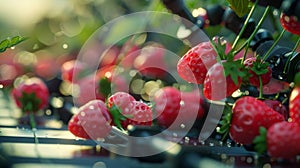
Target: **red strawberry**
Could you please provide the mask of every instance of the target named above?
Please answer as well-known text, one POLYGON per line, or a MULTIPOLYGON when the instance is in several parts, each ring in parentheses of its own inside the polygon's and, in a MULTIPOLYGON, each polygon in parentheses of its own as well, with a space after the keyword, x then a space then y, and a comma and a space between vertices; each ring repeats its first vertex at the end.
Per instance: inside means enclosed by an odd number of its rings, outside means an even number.
POLYGON ((121 121, 121 124, 123 128, 127 128, 129 126, 127 125, 151 126, 152 124, 152 111, 150 107, 148 105, 141 101, 133 101, 129 104, 130 110, 128 111, 122 111, 122 115, 126 117, 127 118, 123 121, 121 121))
POLYGON ((78 113, 74 115, 71 119, 68 124, 68 130, 73 134, 78 137, 97 140, 101 138, 103 138, 110 132, 111 128, 111 124, 112 120, 109 112, 108 111, 104 102, 100 100, 92 100, 79 108, 78 113))
POLYGON ((125 92, 117 92, 115 93, 107 99, 107 105, 110 109, 111 108, 114 106, 118 107, 121 111, 128 111, 131 110, 127 108, 129 107, 128 105, 134 101, 135 101, 134 97, 129 94, 125 92))
POLYGON ((300 136, 299 131, 300 133, 300 128, 298 124, 293 122, 288 122, 284 121, 284 122, 275 123, 268 129, 267 134, 267 148, 268 154, 272 157, 276 158, 291 159, 295 159, 298 154, 300 154, 300 145, 299 147, 300 136))
POLYGON ((197 114, 197 119, 199 119, 203 117, 205 113, 205 101, 203 95, 200 94, 198 90, 194 90, 196 91, 188 92, 181 92, 181 96, 182 98, 180 103, 181 107, 181 111, 179 111, 187 115, 183 115, 184 119, 184 121, 190 121, 192 120, 191 116, 195 116, 193 114, 196 110, 197 114))
POLYGON ((111 114, 113 118, 113 122, 117 127, 126 129, 128 125, 140 125, 151 126, 152 124, 152 111, 150 107, 146 104, 141 101, 136 101, 133 96, 125 92, 117 92, 110 96, 107 100, 107 105, 111 114))
POLYGON ((216 63, 217 54, 213 48, 210 42, 201 42, 201 43, 189 50, 179 61, 177 65, 177 70, 180 76, 180 77, 189 82, 200 84, 203 84, 208 69, 216 63))
POLYGON ((224 68, 221 63, 217 63, 211 67, 207 73, 206 76, 203 87, 203 92, 205 97, 210 100, 220 100, 225 98, 229 96, 240 87, 241 82, 241 78, 239 76, 238 79, 237 84, 234 83, 230 75, 226 77, 225 76, 224 68))
POLYGON ((232 109, 232 115, 230 131, 230 136, 235 142, 243 144, 251 144, 253 140, 259 133, 259 127, 263 127, 268 128, 277 122, 284 121, 284 117, 261 101, 249 96, 245 96, 237 100, 234 105, 232 109))
MULTIPOLYGON (((289 113, 291 120, 300 124, 300 88, 297 84, 293 89, 290 96, 289 103, 289 113)), ((298 77, 298 74, 297 75, 298 77)))
POLYGON ((300 22, 297 18, 296 16, 288 16, 283 13, 282 12, 280 19, 281 24, 285 30, 286 30, 294 34, 300 35, 300 22))
POLYGON ((257 57, 253 57, 246 59, 244 62, 245 67, 249 69, 249 72, 251 76, 248 78, 249 82, 251 85, 259 87, 260 85, 259 76, 261 76, 262 81, 262 85, 269 83, 272 77, 272 71, 270 67, 266 64, 262 64, 260 60, 257 61, 257 57))
POLYGON ((192 92, 181 92, 178 90, 172 87, 165 87, 156 92, 153 99, 154 103, 157 120, 158 125, 164 127, 168 127, 173 124, 173 123, 180 113, 181 118, 176 121, 181 121, 181 123, 186 123, 189 121, 193 121, 197 118, 201 118, 204 116, 205 112, 204 100, 202 96, 196 91, 192 92))
POLYGON ((173 123, 177 116, 179 112, 180 106, 181 97, 180 92, 176 89, 172 87, 164 87, 155 93, 153 100, 155 108, 157 123, 160 126, 165 127, 169 127, 173 123))
POLYGON ((289 113, 287 109, 280 101, 276 100, 264 100, 263 102, 270 107, 275 111, 276 111, 282 115, 284 115, 282 116, 286 119, 284 120, 288 120, 289 116, 289 113))
POLYGON ((45 83, 39 78, 35 77, 27 79, 23 81, 14 88, 12 92, 12 95, 18 107, 22 108, 23 112, 27 112, 31 111, 32 112, 36 112, 41 109, 42 109, 48 105, 49 96, 49 92, 47 87, 45 83))

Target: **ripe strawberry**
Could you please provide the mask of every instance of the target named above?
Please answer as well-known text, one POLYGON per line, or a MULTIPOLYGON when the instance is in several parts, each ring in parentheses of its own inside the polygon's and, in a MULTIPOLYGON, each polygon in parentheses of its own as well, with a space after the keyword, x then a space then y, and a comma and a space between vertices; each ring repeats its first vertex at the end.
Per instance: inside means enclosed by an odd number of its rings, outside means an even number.
POLYGON ((136 101, 133 96, 125 92, 117 92, 110 96, 107 100, 107 105, 111 114, 113 118, 113 124, 120 128, 126 129, 129 125, 140 125, 151 126, 152 124, 152 111, 150 107, 146 104, 141 101, 136 101))
POLYGON ((156 45, 153 44, 142 48, 140 55, 138 55, 135 59, 133 63, 134 69, 135 67, 138 71, 140 73, 144 76, 156 78, 162 78, 166 75, 166 71, 167 67, 165 61, 166 63, 165 56, 165 50, 163 46, 159 45, 156 44, 156 45))
POLYGON ((295 86, 292 91, 290 96, 289 103, 289 113, 291 120, 295 122, 300 124, 300 90, 299 81, 296 81, 300 79, 300 75, 298 72, 295 77, 295 86))
POLYGON ((111 128, 111 124, 112 120, 110 115, 104 102, 100 100, 92 100, 87 103, 79 108, 78 113, 74 115, 71 119, 68 124, 68 130, 73 134, 78 137, 97 140, 101 138, 103 138, 110 132, 111 128))
POLYGON ((270 107, 275 111, 276 111, 282 115, 283 115, 283 116, 285 119, 287 121, 289 117, 289 113, 287 109, 280 101, 276 100, 272 100, 266 99, 268 100, 264 100, 263 102, 270 107))
POLYGON ((18 107, 22 108, 22 112, 27 112, 31 111, 32 112, 36 112, 41 109, 45 108, 48 104, 49 97, 49 93, 48 89, 46 85, 41 79, 36 77, 32 77, 23 81, 14 88, 12 92, 12 95, 18 107))
MULTIPOLYGON (((125 111, 129 111, 131 109, 128 109, 130 102, 131 104, 134 100, 135 101, 134 97, 129 94, 125 92, 116 92, 107 99, 107 104, 108 108, 113 108, 113 106, 115 106, 121 110, 121 112, 125 111)), ((128 112, 124 112, 126 113, 128 112)))
POLYGON ((216 63, 217 54, 214 50, 210 42, 201 42, 201 43, 189 50, 179 61, 177 65, 177 70, 180 76, 180 77, 189 82, 200 84, 203 84, 208 69, 216 63))
POLYGON ((157 124, 160 126, 165 127, 169 127, 173 123, 177 116, 179 112, 180 106, 181 97, 180 92, 176 89, 172 87, 164 87, 155 93, 153 100, 155 108, 157 124))
POLYGON ((267 148, 268 154, 272 157, 276 158, 291 159, 295 159, 298 154, 300 154, 300 145, 299 147, 300 136, 299 131, 300 133, 300 127, 297 123, 284 121, 284 122, 275 123, 268 129, 267 134, 267 148))
POLYGON ((249 96, 245 96, 237 100, 234 105, 232 109, 232 115, 230 131, 230 136, 235 142, 247 145, 252 143, 253 139, 259 134, 259 127, 263 127, 268 128, 277 122, 284 121, 284 117, 261 101, 249 96))
POLYGON ((141 101, 133 101, 129 104, 130 110, 128 111, 122 111, 122 115, 126 117, 127 118, 123 121, 121 121, 121 124, 123 128, 127 128, 129 126, 127 125, 151 126, 152 124, 152 111, 150 107, 148 105, 141 101))
POLYGON ((272 71, 268 64, 264 64, 260 61, 262 60, 257 59, 257 57, 253 57, 246 59, 244 62, 245 67, 248 69, 251 76, 248 79, 249 83, 254 86, 259 87, 260 85, 259 76, 261 76, 262 84, 263 85, 269 83, 272 77, 272 71))
POLYGON ((280 22, 284 29, 294 34, 300 35, 300 21, 298 20, 296 16, 288 16, 283 13, 282 13, 280 17, 280 22))
POLYGON ((206 76, 203 87, 203 92, 205 97, 210 100, 220 100, 225 98, 229 96, 240 87, 241 82, 241 78, 239 77, 238 76, 237 83, 238 84, 235 84, 230 75, 226 77, 225 76, 224 68, 221 63, 217 63, 211 67, 207 73, 206 76))
POLYGON ((153 100, 155 108, 157 122, 159 126, 166 127, 168 127, 173 124, 173 123, 180 113, 181 118, 176 121, 180 121, 180 124, 185 123, 189 121, 193 121, 197 118, 201 118, 204 116, 205 112, 204 98, 196 91, 192 92, 181 92, 178 90, 172 87, 165 87, 155 93, 153 100))

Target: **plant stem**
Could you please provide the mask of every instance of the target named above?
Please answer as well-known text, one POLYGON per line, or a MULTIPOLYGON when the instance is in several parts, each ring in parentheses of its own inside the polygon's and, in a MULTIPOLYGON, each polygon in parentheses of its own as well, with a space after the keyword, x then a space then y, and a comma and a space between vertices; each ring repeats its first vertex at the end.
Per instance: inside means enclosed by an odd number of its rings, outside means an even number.
POLYGON ((269 56, 271 52, 278 43, 279 41, 282 37, 285 32, 285 29, 283 29, 272 45, 271 47, 263 57, 262 60, 263 61, 267 60, 265 59, 269 57, 267 56, 269 56))
POLYGON ((260 83, 259 88, 259 99, 263 99, 263 87, 261 75, 258 76, 259 80, 259 85, 260 83))
POLYGON ((297 41, 293 49, 291 54, 289 55, 288 59, 285 64, 283 73, 285 74, 290 60, 292 56, 293 56, 295 51, 296 51, 297 48, 300 43, 300 36, 299 36, 297 41))
MULTIPOLYGON (((250 44, 250 43, 258 31, 265 19, 266 19, 267 15, 269 12, 271 8, 270 6, 267 6, 265 12, 264 12, 262 17, 258 23, 255 29, 251 35, 248 39, 237 51, 233 52, 233 54, 235 54, 239 52, 246 46, 246 48, 249 48, 250 44)), ((245 60, 246 56, 246 52, 245 51, 242 62, 245 60)))
POLYGON ((245 21, 244 22, 244 23, 241 30, 235 40, 232 46, 232 51, 234 51, 234 49, 235 49, 238 42, 246 28, 250 19, 253 14, 258 2, 258 0, 256 0, 249 13, 245 21))

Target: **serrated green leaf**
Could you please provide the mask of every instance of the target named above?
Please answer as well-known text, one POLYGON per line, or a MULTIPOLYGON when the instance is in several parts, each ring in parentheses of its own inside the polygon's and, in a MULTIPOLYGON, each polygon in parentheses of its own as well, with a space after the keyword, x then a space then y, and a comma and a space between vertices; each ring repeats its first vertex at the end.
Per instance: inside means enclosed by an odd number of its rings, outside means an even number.
POLYGON ((230 5, 230 6, 235 12, 239 17, 241 17, 248 13, 249 13, 250 10, 252 5, 254 4, 251 1, 247 0, 227 0, 230 5))

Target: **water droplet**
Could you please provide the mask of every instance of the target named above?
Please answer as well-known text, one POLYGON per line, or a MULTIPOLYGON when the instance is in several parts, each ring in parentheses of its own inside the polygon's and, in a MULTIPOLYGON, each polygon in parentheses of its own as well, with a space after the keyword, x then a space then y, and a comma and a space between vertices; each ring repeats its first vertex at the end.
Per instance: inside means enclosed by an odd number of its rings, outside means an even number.
POLYGON ((15 46, 10 47, 13 51, 15 48, 15 46))
POLYGON ((211 142, 210 141, 209 146, 213 147, 211 146, 214 146, 214 144, 215 143, 211 142))
POLYGON ((227 147, 231 147, 231 142, 227 142, 227 147))
POLYGON ((86 114, 85 112, 81 112, 80 114, 83 118, 86 114))
POLYGON ((177 133, 173 133, 173 136, 176 137, 178 136, 177 133))
POLYGON ((201 140, 199 141, 201 145, 205 145, 205 141, 201 140))
POLYGON ((263 168, 271 168, 272 167, 270 163, 267 163, 263 165, 263 168))
POLYGON ((90 108, 88 109, 94 110, 96 108, 92 105, 88 107, 90 108))
POLYGON ((185 103, 182 99, 180 102, 180 106, 184 106, 185 104, 185 103))
POLYGON ((186 127, 184 126, 186 125, 182 124, 181 123, 180 128, 184 129, 186 127))
POLYGON ((63 49, 67 49, 68 48, 68 44, 63 44, 63 47, 62 45, 63 49))
POLYGON ((248 163, 252 163, 253 162, 253 158, 251 157, 247 157, 246 162, 248 163))
POLYGON ((190 139, 189 137, 185 137, 184 139, 185 143, 189 143, 190 139))

